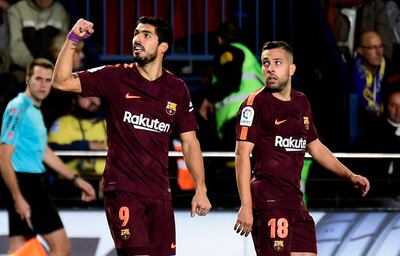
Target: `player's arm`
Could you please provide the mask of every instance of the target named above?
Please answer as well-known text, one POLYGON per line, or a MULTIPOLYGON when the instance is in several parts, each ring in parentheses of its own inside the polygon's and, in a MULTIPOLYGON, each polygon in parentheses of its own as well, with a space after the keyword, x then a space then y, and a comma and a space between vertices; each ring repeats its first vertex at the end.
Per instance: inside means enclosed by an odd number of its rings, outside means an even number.
POLYGON ((236 180, 240 198, 241 202, 241 207, 239 211, 236 223, 234 228, 238 234, 247 236, 251 232, 253 223, 252 204, 251 193, 250 188, 251 172, 251 168, 250 155, 254 147, 253 143, 245 141, 237 141, 236 146, 235 154, 235 158, 236 180))
POLYGON ((74 182, 74 185, 81 189, 82 193, 82 198, 81 196, 82 201, 88 202, 93 200, 96 199, 96 194, 94 188, 90 184, 80 177, 76 177, 74 172, 71 171, 53 151, 48 147, 47 147, 45 152, 44 159, 44 163, 45 163, 52 169, 61 175, 74 182))
POLYGON ((310 155, 323 167, 328 170, 348 180, 361 190, 363 196, 365 196, 369 190, 370 186, 368 179, 360 175, 355 174, 339 161, 325 145, 321 143, 318 138, 307 145, 307 150, 310 155))
POLYGON ((77 43, 74 39, 76 40, 83 39, 90 35, 94 32, 92 23, 83 19, 79 19, 73 27, 70 32, 58 56, 53 74, 53 87, 60 90, 74 92, 79 93, 82 91, 81 84, 79 78, 77 74, 73 74, 73 57, 75 53, 75 50, 77 43), (70 34, 74 35, 71 38, 70 34))
POLYGON ((25 219, 30 227, 31 225, 30 219, 31 210, 29 205, 23 196, 20 190, 17 179, 11 160, 12 155, 15 149, 12 145, 4 144, 0 144, 0 171, 3 179, 6 185, 9 190, 14 202, 16 212, 20 215, 21 219, 25 219))
POLYGON ((182 149, 185 161, 191 174, 195 184, 196 191, 194 196, 192 200, 192 205, 191 214, 192 218, 196 213, 201 216, 203 216, 207 214, 211 208, 211 204, 207 196, 207 191, 205 183, 205 176, 203 159, 201 151, 199 142, 196 136, 196 131, 188 131, 180 134, 182 145, 182 149))

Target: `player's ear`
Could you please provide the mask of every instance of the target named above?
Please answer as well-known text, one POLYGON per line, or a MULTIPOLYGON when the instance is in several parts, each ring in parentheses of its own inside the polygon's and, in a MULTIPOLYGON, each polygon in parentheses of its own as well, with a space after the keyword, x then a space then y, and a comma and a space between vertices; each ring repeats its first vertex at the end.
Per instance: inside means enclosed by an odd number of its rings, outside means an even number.
POLYGON ((290 76, 293 76, 295 72, 296 68, 296 65, 295 64, 291 64, 289 68, 290 76))
POLYGON ((164 42, 163 42, 159 45, 159 49, 160 49, 162 53, 166 53, 169 47, 168 43, 164 42))

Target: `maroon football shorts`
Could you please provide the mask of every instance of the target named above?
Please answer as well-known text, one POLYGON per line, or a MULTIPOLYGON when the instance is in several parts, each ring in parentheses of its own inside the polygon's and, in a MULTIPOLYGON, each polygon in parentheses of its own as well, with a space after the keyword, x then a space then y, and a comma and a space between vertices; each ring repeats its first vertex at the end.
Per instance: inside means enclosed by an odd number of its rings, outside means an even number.
POLYGON ((117 249, 118 255, 176 255, 175 227, 174 212, 173 213, 172 201, 155 199, 134 194, 124 191, 107 191, 103 193, 107 219, 115 245, 117 249))
POLYGON ((315 229, 315 223, 308 211, 291 210, 275 208, 269 208, 267 209, 253 209, 254 218, 252 236, 256 251, 258 256, 290 255, 291 252, 302 252, 317 253, 315 229))

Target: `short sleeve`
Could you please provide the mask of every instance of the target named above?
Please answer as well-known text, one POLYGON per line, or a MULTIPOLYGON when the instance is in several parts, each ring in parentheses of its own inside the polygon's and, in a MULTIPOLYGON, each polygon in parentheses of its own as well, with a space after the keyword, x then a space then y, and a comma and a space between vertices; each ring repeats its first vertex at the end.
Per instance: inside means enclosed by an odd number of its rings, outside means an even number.
POLYGON ((307 128, 308 126, 307 143, 307 144, 315 140, 319 137, 315 126, 313 117, 312 112, 311 106, 308 100, 307 101, 307 114, 304 120, 304 123, 307 128))
POLYGON ((93 96, 103 98, 107 98, 107 93, 108 95, 111 85, 111 81, 117 81, 117 76, 115 71, 116 67, 110 66, 102 66, 84 71, 78 72, 79 77, 82 89, 82 96, 86 97, 93 96))
POLYGON ((194 108, 192 103, 191 100, 190 94, 187 87, 182 80, 183 86, 184 84, 182 91, 183 91, 180 104, 182 106, 177 106, 178 108, 178 113, 177 117, 176 122, 177 131, 180 133, 197 130, 198 126, 194 112, 194 108))
POLYGON ((0 143, 6 143, 4 144, 14 145, 16 141, 17 133, 19 127, 24 114, 26 111, 28 106, 24 104, 16 104, 16 105, 8 107, 4 113, 3 120, 0 143))
POLYGON ((255 104, 249 104, 249 100, 247 98, 242 104, 237 114, 236 129, 236 140, 241 141, 247 141, 255 143, 257 138, 257 127, 258 125, 257 120, 257 116, 259 111, 255 104))

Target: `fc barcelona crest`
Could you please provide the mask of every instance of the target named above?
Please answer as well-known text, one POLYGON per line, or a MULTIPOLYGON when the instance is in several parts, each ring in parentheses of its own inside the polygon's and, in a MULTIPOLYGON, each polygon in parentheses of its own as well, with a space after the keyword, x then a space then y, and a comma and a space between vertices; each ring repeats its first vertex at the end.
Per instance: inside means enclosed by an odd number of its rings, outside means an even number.
POLYGON ((304 126, 306 130, 308 130, 310 125, 309 122, 309 118, 307 117, 303 117, 304 122, 304 126))
POLYGON ((172 115, 173 115, 177 112, 176 111, 177 104, 173 102, 168 101, 166 106, 166 110, 167 114, 172 115))
POLYGON ((125 228, 127 229, 122 229, 121 232, 121 238, 124 240, 128 240, 130 237, 130 232, 129 228, 125 228))
POLYGON ((274 250, 277 251, 282 251, 284 248, 284 241, 282 240, 275 240, 273 246, 274 250))

